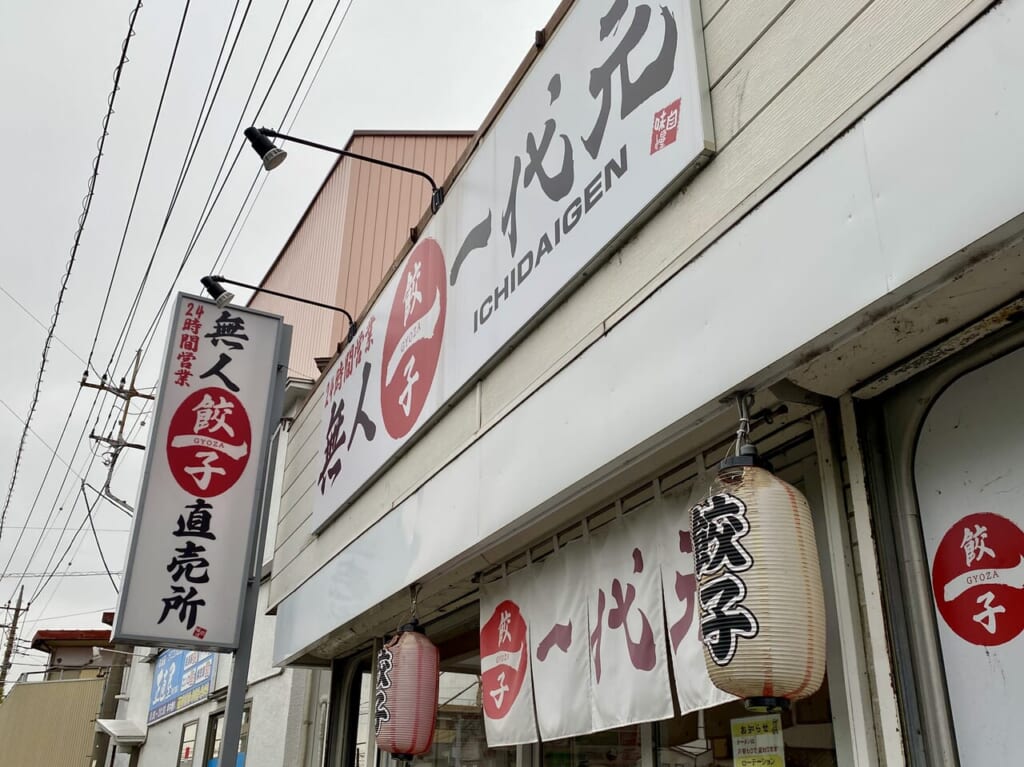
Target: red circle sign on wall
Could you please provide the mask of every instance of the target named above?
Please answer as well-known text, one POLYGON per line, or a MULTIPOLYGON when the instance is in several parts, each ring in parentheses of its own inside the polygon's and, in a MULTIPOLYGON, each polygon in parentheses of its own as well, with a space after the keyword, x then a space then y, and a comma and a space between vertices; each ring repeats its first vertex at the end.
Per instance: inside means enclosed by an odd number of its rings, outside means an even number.
POLYGON ((203 498, 210 498, 226 492, 239 480, 247 465, 251 443, 251 426, 246 410, 236 396, 226 389, 211 387, 193 392, 179 405, 170 422, 166 447, 168 464, 177 483, 188 494, 203 498))
POLYGON ((406 436, 414 426, 425 404, 437 370, 445 326, 447 276, 443 252, 435 239, 424 239, 412 251, 401 274, 389 316, 384 342, 381 376, 381 404, 383 421, 388 434, 396 440, 406 436))
POLYGON ((510 600, 504 600, 496 606, 491 617, 483 626, 480 633, 481 678, 482 698, 485 714, 492 719, 501 719, 508 713, 518 696, 528 672, 529 652, 527 641, 527 626, 518 605, 510 600))
POLYGON ((983 646, 1001 645, 1016 638, 1024 628, 1024 532, 1011 520, 993 513, 978 513, 963 517, 946 532, 937 548, 932 568, 933 593, 939 612, 952 630, 967 642, 983 646))

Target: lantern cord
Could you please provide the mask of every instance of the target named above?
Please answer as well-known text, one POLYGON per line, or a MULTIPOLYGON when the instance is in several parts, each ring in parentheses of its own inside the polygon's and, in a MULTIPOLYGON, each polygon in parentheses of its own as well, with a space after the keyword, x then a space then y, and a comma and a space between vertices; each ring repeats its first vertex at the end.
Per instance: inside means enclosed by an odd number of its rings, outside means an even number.
POLYGON ((411 603, 410 618, 411 622, 418 622, 418 598, 422 585, 418 582, 409 585, 409 592, 411 603))
POLYGON ((750 415, 749 411, 754 399, 753 393, 748 392, 741 392, 736 394, 736 399, 739 412, 739 426, 736 433, 736 454, 740 455, 744 446, 750 444, 749 438, 750 430, 750 415))

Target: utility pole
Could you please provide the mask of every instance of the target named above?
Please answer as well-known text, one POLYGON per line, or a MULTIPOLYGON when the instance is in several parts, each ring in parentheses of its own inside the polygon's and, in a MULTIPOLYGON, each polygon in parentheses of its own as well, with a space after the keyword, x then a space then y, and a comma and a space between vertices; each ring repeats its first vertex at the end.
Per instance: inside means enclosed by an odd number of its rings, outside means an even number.
MULTIPOLYGON (((22 585, 19 592, 15 608, 13 608, 13 617, 10 622, 9 627, 6 646, 4 652, 2 665, 0 663, 0 702, 3 702, 6 681, 11 664, 11 659, 16 641, 18 629, 19 620, 22 613, 28 610, 28 606, 22 607, 23 601, 24 586, 22 585)), ((10 610, 9 602, 5 609, 10 610)))
POLYGON ((138 398, 149 400, 155 399, 153 395, 143 393, 137 390, 136 382, 141 362, 141 349, 136 354, 130 381, 126 384, 125 378, 121 379, 118 386, 111 386, 104 375, 98 384, 87 382, 87 370, 83 375, 80 386, 112 394, 125 401, 123 407, 116 436, 111 432, 106 435, 96 434, 94 430, 90 431, 90 439, 106 445, 109 449, 102 460, 109 469, 103 488, 99 492, 125 511, 131 511, 131 507, 125 500, 115 497, 110 487, 111 478, 119 455, 126 448, 145 450, 145 444, 127 442, 125 430, 132 400, 138 398))

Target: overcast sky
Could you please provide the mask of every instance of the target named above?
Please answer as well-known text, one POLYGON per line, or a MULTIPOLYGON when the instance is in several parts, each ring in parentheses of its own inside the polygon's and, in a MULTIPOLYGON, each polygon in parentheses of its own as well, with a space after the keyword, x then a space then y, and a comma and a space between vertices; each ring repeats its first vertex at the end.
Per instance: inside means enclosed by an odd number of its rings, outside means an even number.
MULTIPOLYGON (((215 271, 256 283, 277 254, 335 158, 327 154, 296 149, 260 190, 249 216, 242 203, 260 165, 248 148, 237 162, 191 252, 189 247, 225 156, 224 176, 241 143, 235 124, 283 126, 299 135, 342 146, 354 129, 476 129, 558 3, 554 0, 350 0, 197 0, 190 3, 134 213, 128 217, 186 1, 159 0, 139 10, 121 79, 91 205, 61 307, 38 401, 0 537, 0 607, 23 585, 30 604, 11 676, 43 669, 44 655, 20 652, 40 628, 100 628, 100 612, 114 608, 117 597, 107 575, 70 575, 103 571, 99 547, 114 572, 122 570, 131 518, 87 487, 101 488, 109 473, 89 433, 115 430, 121 401, 78 386, 89 360, 91 382, 109 370, 118 379, 129 371, 135 349, 145 348, 138 388, 155 387, 167 322, 158 314, 168 290, 200 291, 199 277, 215 271), (171 201, 229 23, 235 10, 224 58, 242 29, 179 197, 167 219, 171 201), (87 523, 85 500, 92 507, 99 548, 87 523), (240 212, 246 222, 236 238, 228 233, 240 212), (297 28, 298 35, 272 88, 271 83, 297 28), (141 285, 138 310, 129 314, 141 285)), ((43 345, 71 253, 116 66, 135 0, 5 2, 0 33, 0 103, 4 104, 2 176, 0 180, 0 310, 4 374, 0 379, 0 491, 6 499, 41 360, 43 345)), ((141 452, 127 450, 112 475, 112 493, 135 505, 141 452)), ((132 441, 145 443, 149 435, 146 400, 135 399, 128 418, 132 441)))

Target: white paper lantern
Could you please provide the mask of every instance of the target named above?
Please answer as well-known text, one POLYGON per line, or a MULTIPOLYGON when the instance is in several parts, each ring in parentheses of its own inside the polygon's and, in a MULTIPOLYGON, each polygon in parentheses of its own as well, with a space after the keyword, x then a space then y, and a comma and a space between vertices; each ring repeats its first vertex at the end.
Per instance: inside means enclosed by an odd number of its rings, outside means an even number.
POLYGON ((809 505, 800 492, 759 465, 752 448, 747 454, 724 462, 705 500, 691 509, 695 564, 698 580, 698 602, 706 665, 712 682, 720 689, 746 699, 748 708, 764 711, 787 709, 790 701, 809 696, 820 688, 825 668, 825 615, 820 569, 809 505))

